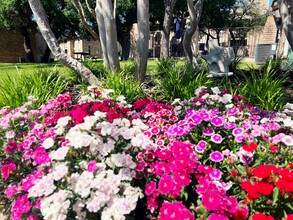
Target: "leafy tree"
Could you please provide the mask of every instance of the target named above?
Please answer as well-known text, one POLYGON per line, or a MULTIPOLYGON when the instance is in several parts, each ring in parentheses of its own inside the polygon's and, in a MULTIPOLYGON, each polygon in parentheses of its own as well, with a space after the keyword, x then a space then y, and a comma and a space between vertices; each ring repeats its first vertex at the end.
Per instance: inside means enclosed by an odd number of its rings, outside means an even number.
POLYGON ((0 5, 0 27, 7 29, 20 31, 24 38, 24 47, 26 54, 27 60, 30 62, 34 62, 34 56, 30 37, 32 33, 34 33, 36 29, 36 25, 32 21, 32 15, 28 2, 23 0, 3 0, 0 5))

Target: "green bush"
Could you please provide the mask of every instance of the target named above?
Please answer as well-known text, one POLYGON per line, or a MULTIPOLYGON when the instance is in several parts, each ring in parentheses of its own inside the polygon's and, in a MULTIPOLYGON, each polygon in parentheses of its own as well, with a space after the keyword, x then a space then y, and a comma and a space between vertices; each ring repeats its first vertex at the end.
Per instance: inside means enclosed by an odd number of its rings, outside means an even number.
POLYGON ((259 71, 253 70, 250 71, 250 75, 242 74, 242 78, 241 81, 238 81, 238 93, 247 99, 250 103, 263 109, 270 110, 279 110, 283 107, 284 103, 285 92, 284 85, 288 79, 288 75, 280 73, 280 65, 273 60, 269 60, 265 66, 259 71))
POLYGON ((208 86, 212 84, 212 79, 207 77, 206 71, 198 71, 191 65, 187 65, 184 67, 179 66, 175 64, 174 66, 165 66, 160 69, 166 70, 163 75, 159 75, 155 80, 162 97, 160 98, 164 101, 170 101, 176 98, 180 98, 182 100, 189 99, 194 96, 195 89, 199 86, 204 86, 202 85, 208 86))
POLYGON ((28 74, 20 73, 19 71, 12 76, 11 74, 5 76, 0 79, 0 107, 6 106, 10 106, 11 108, 15 108, 20 106, 24 103, 28 101, 28 96, 32 96, 38 99, 38 104, 40 105, 44 103, 48 100, 52 98, 65 91, 68 87, 70 85, 74 83, 76 79, 76 75, 72 74, 70 71, 65 73, 60 74, 56 68, 51 69, 40 69, 28 74))
POLYGON ((108 71, 105 72, 102 80, 103 82, 103 86, 108 89, 114 89, 114 94, 112 95, 116 98, 121 95, 125 96, 126 101, 130 103, 132 103, 136 100, 140 98, 142 98, 146 96, 143 89, 143 84, 138 80, 134 79, 134 73, 130 71, 129 73, 127 69, 126 70, 122 70, 119 74, 108 71))

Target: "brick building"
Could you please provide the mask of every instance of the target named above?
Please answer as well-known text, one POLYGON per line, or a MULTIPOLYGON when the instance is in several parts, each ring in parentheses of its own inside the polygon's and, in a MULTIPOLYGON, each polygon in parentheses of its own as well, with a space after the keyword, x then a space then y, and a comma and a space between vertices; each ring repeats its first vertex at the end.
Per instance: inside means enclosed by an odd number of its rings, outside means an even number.
MULTIPOLYGON (((24 49, 24 37, 19 32, 15 31, 0 29, 0 63, 17 63, 21 61, 24 62, 26 58, 26 53, 24 49)), ((46 43, 40 33, 31 36, 31 42, 35 61, 39 62, 41 61, 41 57, 44 52, 46 48, 46 43)))

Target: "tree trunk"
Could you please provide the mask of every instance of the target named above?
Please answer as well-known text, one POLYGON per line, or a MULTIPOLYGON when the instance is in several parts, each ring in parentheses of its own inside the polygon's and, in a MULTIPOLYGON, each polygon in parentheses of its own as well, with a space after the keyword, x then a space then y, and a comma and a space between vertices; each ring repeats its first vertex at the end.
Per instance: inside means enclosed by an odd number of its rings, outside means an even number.
POLYGON ((293 49, 293 4, 292 0, 279 0, 279 10, 282 20, 283 28, 287 39, 292 49, 293 49))
POLYGON ((51 52, 50 48, 47 46, 46 47, 46 48, 44 52, 41 57, 41 62, 44 63, 48 63, 49 61, 50 56, 51 52))
POLYGON ((136 60, 137 67, 136 68, 135 78, 139 79, 142 81, 144 80, 146 73, 147 64, 148 56, 149 33, 150 28, 149 23, 149 0, 137 0, 137 20, 138 32, 136 60))
POLYGON ((131 44, 130 41, 131 36, 130 35, 130 31, 126 32, 122 32, 119 37, 119 34, 118 36, 118 40, 122 48, 121 59, 122 60, 127 60, 129 59, 130 49, 131 44))
POLYGON ((23 36, 24 36, 24 44, 23 44, 25 52, 26 52, 26 58, 28 62, 33 62, 31 63, 35 62, 34 57, 33 51, 31 43, 30 35, 28 31, 27 30, 23 30, 21 31, 23 36))
POLYGON ((112 1, 110 0, 96 0, 96 6, 95 10, 96 14, 96 20, 97 20, 100 37, 101 44, 103 53, 104 63, 105 67, 113 72, 115 71, 119 72, 120 68, 119 58, 118 57, 117 40, 117 36, 116 23, 113 16, 113 8, 112 1))
POLYGON ((169 57, 170 43, 170 32, 173 15, 173 11, 176 1, 177 0, 164 0, 165 9, 163 26, 162 35, 160 45, 161 46, 160 57, 162 59, 169 57))
POLYGON ((202 10, 203 2, 203 0, 198 0, 196 4, 194 6, 193 1, 194 0, 187 0, 187 4, 190 17, 190 27, 186 29, 183 40, 183 47, 186 59, 187 62, 193 64, 194 61, 193 56, 191 44, 192 38, 195 32, 199 22, 202 10))
POLYGON ((50 27, 46 16, 45 11, 40 1, 41 0, 29 0, 29 3, 35 19, 37 23, 41 33, 50 49, 56 58, 57 57, 60 61, 60 62, 76 71, 84 77, 91 84, 99 84, 98 80, 90 70, 84 66, 79 62, 72 58, 67 56, 61 49, 59 45, 55 36, 50 27))

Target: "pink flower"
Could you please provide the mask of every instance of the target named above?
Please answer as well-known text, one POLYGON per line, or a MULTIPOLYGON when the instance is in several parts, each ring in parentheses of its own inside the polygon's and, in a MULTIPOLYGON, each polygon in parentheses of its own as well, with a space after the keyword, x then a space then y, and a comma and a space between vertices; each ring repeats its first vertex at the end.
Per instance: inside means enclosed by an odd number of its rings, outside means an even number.
POLYGON ((216 117, 218 116, 214 117, 211 119, 211 122, 214 126, 219 127, 223 125, 223 119, 220 117, 216 117))
POLYGON ((228 130, 232 129, 236 127, 236 124, 234 123, 226 122, 228 123, 224 123, 224 128, 228 130))
POLYGON ((221 200, 219 192, 215 191, 210 191, 204 194, 203 193, 202 199, 202 203, 205 208, 210 211, 214 211, 219 209, 221 206, 220 201, 221 203, 221 200))
POLYGON ((98 168, 96 164, 96 161, 94 160, 92 160, 88 162, 87 168, 89 172, 94 172, 98 170, 98 168))
POLYGON ((194 216, 182 203, 178 202, 171 203, 167 202, 164 202, 160 210, 159 220, 172 220, 172 219, 176 220, 180 219, 189 220, 194 220, 194 216))
POLYGON ((226 215, 214 213, 210 215, 209 214, 208 220, 228 220, 228 217, 226 215))
POLYGON ((28 212, 31 208, 31 204, 29 200, 28 199, 28 194, 24 194, 24 195, 18 197, 15 202, 12 206, 11 211, 13 216, 21 216, 23 214, 28 212))
POLYGON ((213 169, 209 174, 209 176, 215 180, 217 180, 221 179, 222 175, 221 171, 218 169, 213 169))
POLYGON ((161 178, 158 185, 160 187, 158 188, 160 193, 164 195, 168 194, 173 188, 174 187, 174 183, 172 177, 170 175, 164 174, 161 178))
POLYGON ((218 134, 215 134, 211 136, 211 140, 215 143, 219 144, 222 143, 222 136, 218 134))
POLYGON ((210 154, 210 159, 215 162, 219 162, 223 160, 224 157, 223 154, 218 151, 215 151, 210 154))
POLYGON ((33 213, 29 215, 26 219, 27 220, 38 220, 37 214, 35 213, 33 213))
POLYGON ((4 192, 7 198, 10 199, 17 193, 21 191, 21 187, 20 187, 16 185, 9 185, 5 190, 4 192))
POLYGON ((16 165, 14 164, 14 160, 10 158, 6 159, 5 159, 2 164, 1 163, 0 169, 2 173, 2 177, 6 180, 8 179, 11 172, 15 170, 16 170, 16 165))
POLYGON ((244 129, 242 128, 236 128, 234 129, 233 129, 232 133, 234 136, 238 136, 243 134, 244 133, 244 129))
POLYGON ((45 148, 41 147, 37 147, 34 152, 33 157, 35 163, 41 165, 41 164, 45 164, 51 161, 51 160, 48 153, 47 153, 45 148))
POLYGON ((12 141, 8 143, 4 148, 5 153, 8 154, 14 153, 14 152, 18 150, 19 146, 19 144, 17 142, 13 141, 12 141))
POLYGON ((215 132, 213 128, 207 128, 202 131, 204 135, 208 136, 212 136, 215 132))
POLYGON ((156 182, 152 181, 151 181, 147 184, 146 185, 145 191, 146 195, 150 196, 155 190, 156 188, 156 182))
POLYGON ((239 110, 237 108, 233 108, 227 111, 228 115, 235 115, 239 110))

